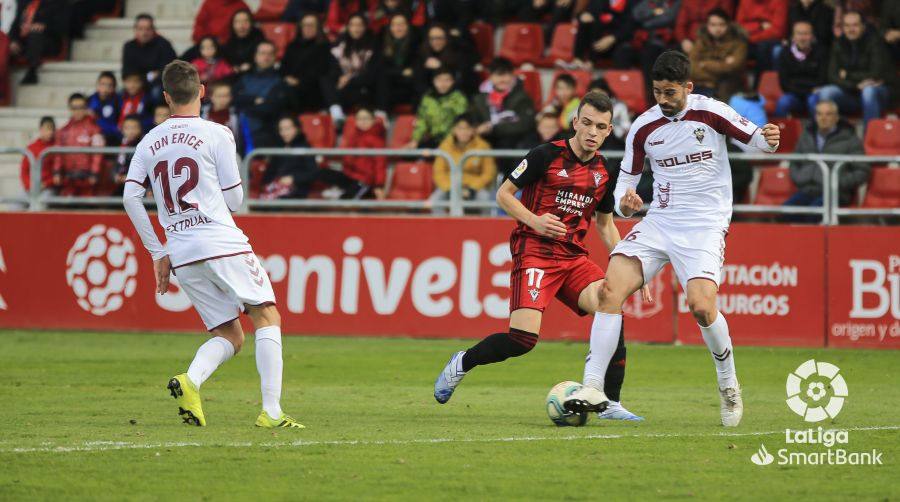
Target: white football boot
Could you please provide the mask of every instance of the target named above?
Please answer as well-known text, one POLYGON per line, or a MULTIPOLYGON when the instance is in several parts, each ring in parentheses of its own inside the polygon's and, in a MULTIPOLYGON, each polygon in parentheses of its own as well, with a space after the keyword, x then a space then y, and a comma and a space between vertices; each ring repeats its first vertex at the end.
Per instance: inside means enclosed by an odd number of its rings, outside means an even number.
POLYGON ((638 421, 643 421, 644 418, 631 412, 622 406, 620 402, 614 401, 610 401, 606 410, 598 414, 598 419, 611 420, 638 421))
POLYGON ((724 427, 734 427, 738 426, 741 420, 743 412, 743 405, 740 385, 735 381, 735 387, 730 387, 719 390, 721 405, 721 420, 724 427))
POLYGON ((565 410, 576 413, 591 412, 601 413, 605 411, 609 404, 609 400, 603 391, 589 386, 583 386, 564 399, 563 404, 565 410))
POLYGON ((462 371, 462 358, 466 351, 459 351, 452 356, 437 378, 434 385, 434 397, 440 404, 444 404, 448 402, 457 386, 465 376, 466 372, 462 371))

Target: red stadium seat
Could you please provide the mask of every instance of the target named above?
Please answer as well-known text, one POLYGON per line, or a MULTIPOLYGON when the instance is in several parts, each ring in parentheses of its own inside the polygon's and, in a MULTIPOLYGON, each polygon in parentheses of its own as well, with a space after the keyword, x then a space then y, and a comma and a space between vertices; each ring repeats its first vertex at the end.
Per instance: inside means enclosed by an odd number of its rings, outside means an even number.
POLYGON ((326 113, 308 113, 300 115, 301 128, 309 144, 314 148, 330 148, 335 146, 336 134, 332 119, 330 115, 326 113))
POLYGON ((900 169, 880 167, 872 169, 865 197, 862 204, 863 208, 895 208, 900 207, 900 169))
POLYGON ((407 114, 395 116, 391 137, 387 147, 392 148, 401 148, 405 145, 412 139, 412 135, 416 119, 416 115, 407 114))
POLYGON ((508 59, 518 66, 524 63, 540 64, 544 47, 544 38, 541 24, 534 23, 507 23, 503 35, 499 55, 508 59))
POLYGON ((647 106, 646 102, 644 77, 640 70, 609 70, 605 72, 606 80, 610 88, 617 98, 626 104, 631 112, 635 114, 640 114, 646 111, 647 106))
POLYGON ((753 203, 756 205, 781 205, 791 196, 797 191, 797 189, 790 177, 788 168, 780 167, 765 167, 760 170, 760 177, 755 199, 753 203))
POLYGON ((767 114, 771 116, 775 111, 777 102, 783 93, 780 84, 777 71, 764 71, 761 75, 758 89, 760 94, 765 98, 765 110, 767 114))
POLYGON ((479 21, 470 25, 469 29, 475 43, 476 49, 480 57, 479 63, 486 66, 493 60, 495 52, 494 47, 494 29, 492 25, 479 21))
POLYGON ((268 165, 268 159, 257 157, 252 159, 250 165, 249 196, 252 198, 258 198, 262 190, 262 180, 268 165))
POLYGON ((280 20, 290 0, 261 0, 259 7, 253 16, 256 21, 276 21, 280 20))
POLYGON ((296 25, 292 23, 276 22, 268 22, 264 23, 260 23, 260 28, 264 34, 265 38, 272 42, 275 46, 277 52, 276 57, 280 60, 283 56, 286 49, 289 44, 294 38, 296 30, 296 25))
POLYGON ((778 126, 781 131, 780 144, 777 153, 790 153, 794 152, 797 143, 803 131, 803 123, 798 119, 788 118, 782 119, 774 119, 772 123, 778 126))
POLYGON ((864 143, 864 147, 866 155, 900 155, 900 119, 873 119, 867 125, 864 143))
POLYGON ((433 190, 432 175, 432 167, 429 162, 421 161, 413 162, 398 162, 394 167, 390 191, 385 198, 395 200, 425 200, 430 196, 433 190))
POLYGON ((542 66, 553 67, 558 59, 569 63, 573 59, 575 38, 577 34, 577 25, 572 23, 559 23, 555 26, 550 47, 546 56, 543 61, 542 66))
POLYGON ((531 97, 535 108, 536 109, 542 104, 542 86, 539 72, 534 70, 516 70, 515 74, 522 80, 525 92, 531 97))

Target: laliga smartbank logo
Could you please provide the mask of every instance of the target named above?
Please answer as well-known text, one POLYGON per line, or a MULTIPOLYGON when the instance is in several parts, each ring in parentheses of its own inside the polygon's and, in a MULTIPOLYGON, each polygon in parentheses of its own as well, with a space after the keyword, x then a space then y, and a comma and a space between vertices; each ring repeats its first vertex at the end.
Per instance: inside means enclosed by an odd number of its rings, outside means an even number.
MULTIPOLYGON (((786 377, 786 403, 791 410, 807 422, 814 423, 830 418, 834 419, 840 412, 848 395, 848 387, 837 366, 827 362, 810 359, 802 364, 786 377)), ((882 465, 882 453, 876 449, 864 452, 848 451, 844 446, 849 444, 849 430, 827 429, 820 426, 814 429, 785 429, 785 445, 820 445, 825 450, 796 452, 784 447, 776 451, 777 458, 761 444, 759 450, 750 457, 754 464, 762 466, 773 464, 777 461, 778 465, 882 465)))

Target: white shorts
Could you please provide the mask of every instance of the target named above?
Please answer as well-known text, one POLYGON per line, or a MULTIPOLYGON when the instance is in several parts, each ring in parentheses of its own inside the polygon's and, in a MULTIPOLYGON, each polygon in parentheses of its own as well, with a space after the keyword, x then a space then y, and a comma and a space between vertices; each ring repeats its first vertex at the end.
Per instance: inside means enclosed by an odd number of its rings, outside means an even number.
POLYGON ((724 258, 726 229, 705 228, 689 229, 665 228, 653 221, 646 218, 633 227, 632 231, 617 244, 610 256, 621 255, 638 258, 642 266, 644 284, 648 283, 662 268, 666 263, 671 263, 674 271, 682 287, 686 292, 687 281, 696 278, 709 279, 719 286, 721 281, 724 258))
POLYGON ((244 309, 244 305, 259 305, 276 302, 269 277, 255 255, 251 252, 245 254, 211 259, 178 267, 175 271, 179 287, 183 289, 199 314, 208 330, 210 330, 236 319, 244 309))

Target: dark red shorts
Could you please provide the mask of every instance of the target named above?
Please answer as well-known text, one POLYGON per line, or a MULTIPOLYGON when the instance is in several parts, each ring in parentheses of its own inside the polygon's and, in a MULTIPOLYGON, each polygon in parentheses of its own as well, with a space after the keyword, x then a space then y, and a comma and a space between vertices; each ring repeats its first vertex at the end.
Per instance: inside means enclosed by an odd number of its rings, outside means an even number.
POLYGON ((589 285, 605 277, 605 271, 586 256, 570 259, 553 259, 536 256, 515 256, 513 260, 513 268, 511 274, 510 312, 526 307, 543 312, 550 302, 555 297, 577 314, 583 316, 589 314, 578 307, 578 299, 581 292, 589 285))

